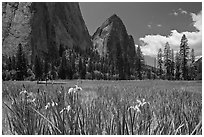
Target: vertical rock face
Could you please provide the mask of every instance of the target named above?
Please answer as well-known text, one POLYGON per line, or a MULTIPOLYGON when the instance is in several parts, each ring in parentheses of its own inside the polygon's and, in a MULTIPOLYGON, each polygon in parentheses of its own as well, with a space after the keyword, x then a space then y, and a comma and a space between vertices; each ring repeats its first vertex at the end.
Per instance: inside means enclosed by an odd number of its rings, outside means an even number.
POLYGON ((81 14, 80 8, 78 3, 33 3, 32 5, 33 17, 31 21, 31 26, 32 30, 31 35, 31 45, 33 53, 33 57, 35 54, 39 54, 39 53, 51 58, 57 58, 58 54, 59 46, 62 45, 66 48, 67 47, 73 48, 74 47, 78 47, 83 50, 91 46, 91 40, 87 29, 81 14))
POLYGON ((71 2, 63 3, 56 2, 54 3, 50 2, 46 3, 39 2, 41 3, 13 2, 3 3, 2 4, 2 43, 3 41, 2 50, 3 54, 11 56, 16 53, 17 47, 20 42, 26 50, 26 54, 34 59, 36 55, 50 59, 54 59, 58 58, 59 50, 60 45, 64 47, 65 49, 69 47, 70 48, 76 47, 82 50, 84 50, 92 45, 91 38, 89 34, 86 26, 81 14, 80 8, 78 3, 69 3, 71 2))
POLYGON ((2 2, 2 51, 3 55, 6 55, 11 56, 15 54, 17 49, 18 44, 20 43, 25 46, 24 50, 28 53, 26 54, 31 54, 30 49, 32 49, 28 46, 29 44, 30 34, 31 30, 30 21, 31 16, 30 7, 31 3, 27 2, 20 2, 22 3, 14 2, 2 2))
POLYGON ((135 53, 135 49, 133 37, 130 35, 128 35, 125 27, 122 21, 118 16, 114 14, 103 23, 96 31, 92 37, 93 45, 94 49, 97 50, 100 55, 100 56, 104 56, 108 53, 111 58, 116 58, 118 48, 119 49, 121 49, 121 54, 124 56, 134 57, 135 53))

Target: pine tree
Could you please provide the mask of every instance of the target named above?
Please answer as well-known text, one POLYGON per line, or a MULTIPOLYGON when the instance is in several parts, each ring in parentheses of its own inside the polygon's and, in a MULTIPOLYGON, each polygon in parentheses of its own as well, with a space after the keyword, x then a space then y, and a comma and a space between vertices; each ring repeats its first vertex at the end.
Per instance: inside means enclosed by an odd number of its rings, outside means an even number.
POLYGON ((14 56, 12 56, 12 69, 15 70, 16 70, 16 57, 14 56))
POLYGON ((82 65, 81 78, 84 79, 85 79, 86 73, 86 62, 84 58, 82 64, 82 65))
POLYGON ((181 65, 181 61, 179 52, 177 52, 175 58, 175 68, 176 72, 175 73, 175 78, 176 80, 180 80, 180 75, 181 75, 180 71, 181 65))
POLYGON ((171 52, 169 43, 168 42, 165 44, 164 53, 164 64, 166 71, 166 77, 169 81, 171 77, 171 52))
POLYGON ((140 45, 138 45, 136 55, 137 55, 136 60, 136 68, 138 75, 138 77, 141 81, 142 79, 142 72, 144 64, 144 58, 141 50, 140 45))
POLYGON ((188 68, 187 64, 188 60, 189 48, 187 41, 188 43, 188 40, 185 35, 185 33, 182 37, 180 47, 181 64, 181 70, 182 74, 181 72, 182 78, 182 79, 187 80, 188 72, 188 68))
POLYGON ((42 69, 43 71, 42 64, 42 63, 39 57, 36 55, 35 60, 34 69, 35 77, 37 80, 41 80, 43 72, 42 69))
POLYGON ((88 64, 88 68, 87 69, 89 73, 92 73, 93 69, 92 59, 90 58, 89 57, 88 64))
POLYGON ((172 51, 171 56, 171 76, 172 78, 170 79, 174 79, 174 77, 175 73, 174 75, 175 65, 174 54, 174 50, 172 48, 171 53, 172 51))
POLYGON ((12 60, 10 56, 9 56, 7 60, 7 64, 6 62, 7 66, 7 70, 10 71, 12 70, 12 60))
POLYGON ((153 78, 151 76, 152 74, 151 69, 147 69, 147 78, 149 79, 153 78))
POLYGON ((43 65, 44 67, 43 71, 44 75, 45 80, 48 76, 49 68, 49 64, 47 59, 46 58, 43 65))
POLYGON ((64 46, 61 44, 60 43, 59 50, 59 56, 62 57, 63 53, 65 50, 64 46))
POLYGON ((63 53, 61 60, 60 66, 59 69, 59 77, 62 79, 66 79, 67 78, 71 79, 72 77, 71 60, 70 62, 70 51, 69 50, 65 50, 63 53))
POLYGON ((191 59, 190 68, 190 72, 189 76, 191 80, 194 80, 196 75, 196 69, 195 62, 195 58, 194 49, 192 49, 191 52, 190 61, 191 59))
POLYGON ((163 62, 162 58, 163 54, 162 53, 162 49, 160 48, 157 55, 157 60, 158 66, 157 66, 159 70, 159 76, 161 80, 162 74, 162 68, 163 62))
POLYGON ((192 49, 191 52, 191 63, 194 63, 195 61, 195 56, 194 49, 192 49))
POLYGON ((24 79, 27 75, 27 64, 24 52, 23 53, 23 48, 21 44, 18 45, 17 56, 16 54, 17 60, 16 64, 17 76, 17 80, 24 80, 24 79))
POLYGON ((71 59, 71 63, 72 75, 71 79, 72 79, 74 74, 75 74, 76 70, 75 60, 75 56, 72 50, 71 59))
POLYGON ((82 60, 81 57, 79 59, 78 70, 80 78, 82 78, 83 68, 82 60))
POLYGON ((73 74, 72 69, 72 65, 70 59, 67 61, 67 70, 66 74, 67 72, 67 77, 68 79, 72 79, 73 74))

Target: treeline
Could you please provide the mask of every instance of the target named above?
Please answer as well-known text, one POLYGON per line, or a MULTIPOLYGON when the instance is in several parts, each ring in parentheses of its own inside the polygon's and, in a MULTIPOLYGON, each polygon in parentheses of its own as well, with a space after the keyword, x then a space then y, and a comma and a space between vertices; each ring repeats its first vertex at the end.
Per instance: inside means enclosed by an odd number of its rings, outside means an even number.
POLYGON ((136 50, 134 58, 127 55, 121 54, 122 53, 120 48, 117 49, 116 58, 111 58, 108 54, 104 57, 100 57, 96 50, 92 49, 87 49, 86 51, 82 51, 76 47, 72 49, 65 49, 63 45, 60 45, 59 50, 59 58, 55 60, 49 60, 47 57, 43 58, 36 55, 34 61, 30 64, 24 52, 21 44, 19 44, 17 54, 11 57, 3 57, 3 71, 2 76, 3 80, 35 80, 58 79, 95 79, 99 80, 101 79, 108 80, 112 80, 143 79, 145 74, 144 67, 144 59, 139 45, 136 50))
POLYGON ((157 67, 158 69, 157 74, 160 79, 177 80, 198 80, 202 79, 202 64, 198 64, 198 66, 195 61, 195 56, 194 49, 190 49, 188 45, 188 40, 184 34, 181 39, 180 48, 180 50, 176 52, 176 55, 174 55, 174 50, 170 48, 170 46, 168 42, 166 43, 164 49, 163 48, 163 52, 161 48, 160 48, 157 55, 157 67))
POLYGON ((198 80, 202 79, 202 60, 200 63, 196 63, 195 60, 194 49, 190 49, 188 45, 188 41, 185 35, 183 35, 180 46, 180 50, 176 52, 176 55, 174 55, 174 50, 170 46, 168 42, 165 45, 164 49, 159 49, 157 56, 157 68, 146 65, 145 64, 144 58, 139 45, 136 49, 134 57, 131 57, 127 54, 122 53, 120 48, 118 48, 115 57, 111 56, 107 53, 106 57, 100 57, 97 51, 91 48, 84 51, 81 50, 77 47, 70 49, 60 45, 58 53, 59 57, 55 60, 51 59, 51 60, 46 56, 43 58, 37 55, 35 57, 34 61, 32 62, 28 60, 21 44, 18 45, 18 49, 16 55, 11 57, 7 57, 3 56, 3 59, 2 70, 3 68, 2 77, 3 80, 30 80, 63 79, 88 79, 92 80, 94 79, 115 80, 154 79, 181 80, 198 80))

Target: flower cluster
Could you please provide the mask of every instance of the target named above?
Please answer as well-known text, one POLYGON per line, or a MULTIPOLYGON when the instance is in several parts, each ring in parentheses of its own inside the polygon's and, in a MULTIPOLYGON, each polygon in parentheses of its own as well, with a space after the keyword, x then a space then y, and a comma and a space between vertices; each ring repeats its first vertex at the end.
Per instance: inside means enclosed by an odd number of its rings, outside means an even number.
POLYGON ((58 103, 57 103, 53 101, 51 102, 52 103, 48 102, 45 107, 46 110, 50 108, 52 105, 52 107, 57 106, 58 106, 58 103))
POLYGON ((63 111, 68 111, 68 113, 71 109, 71 106, 69 104, 67 107, 62 109, 60 112, 61 113, 65 112, 63 111))
POLYGON ((82 88, 77 85, 76 84, 74 88, 70 88, 68 92, 68 94, 75 93, 80 92, 78 91, 82 91, 82 88))
POLYGON ((137 99, 138 106, 139 106, 143 107, 145 104, 149 104, 149 102, 145 102, 145 99, 142 99, 142 101, 138 100, 137 99))
POLYGON ((149 104, 149 102, 146 102, 145 99, 139 100, 137 98, 136 103, 136 105, 134 106, 130 106, 128 109, 128 110, 131 109, 135 110, 137 112, 141 112, 141 108, 146 104, 150 105, 149 104))
POLYGON ((130 106, 128 109, 128 110, 131 109, 135 110, 137 112, 141 112, 138 106, 136 105, 134 106, 130 106))
POLYGON ((29 92, 24 89, 25 90, 23 90, 19 93, 22 100, 24 103, 25 99, 28 103, 34 103, 35 104, 36 99, 36 95, 34 93, 30 92, 29 92))
POLYGON ((29 93, 25 90, 22 90, 20 93, 20 95, 23 95, 29 93))
POLYGON ((50 106, 50 102, 48 102, 45 107, 45 109, 46 109, 50 108, 51 104, 50 106))

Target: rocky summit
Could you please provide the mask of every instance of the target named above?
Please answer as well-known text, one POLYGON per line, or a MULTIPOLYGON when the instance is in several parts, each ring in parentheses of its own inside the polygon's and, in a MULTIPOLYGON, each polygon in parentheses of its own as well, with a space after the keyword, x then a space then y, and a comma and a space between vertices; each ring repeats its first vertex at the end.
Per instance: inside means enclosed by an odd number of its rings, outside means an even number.
POLYGON ((130 35, 128 35, 126 28, 121 19, 115 14, 114 14, 103 23, 96 31, 93 35, 92 38, 93 46, 95 50, 97 50, 101 57, 102 56, 106 56, 108 53, 109 57, 114 58, 116 57, 118 52, 122 52, 120 53, 124 56, 133 57, 135 56, 135 46, 133 37, 130 35))

